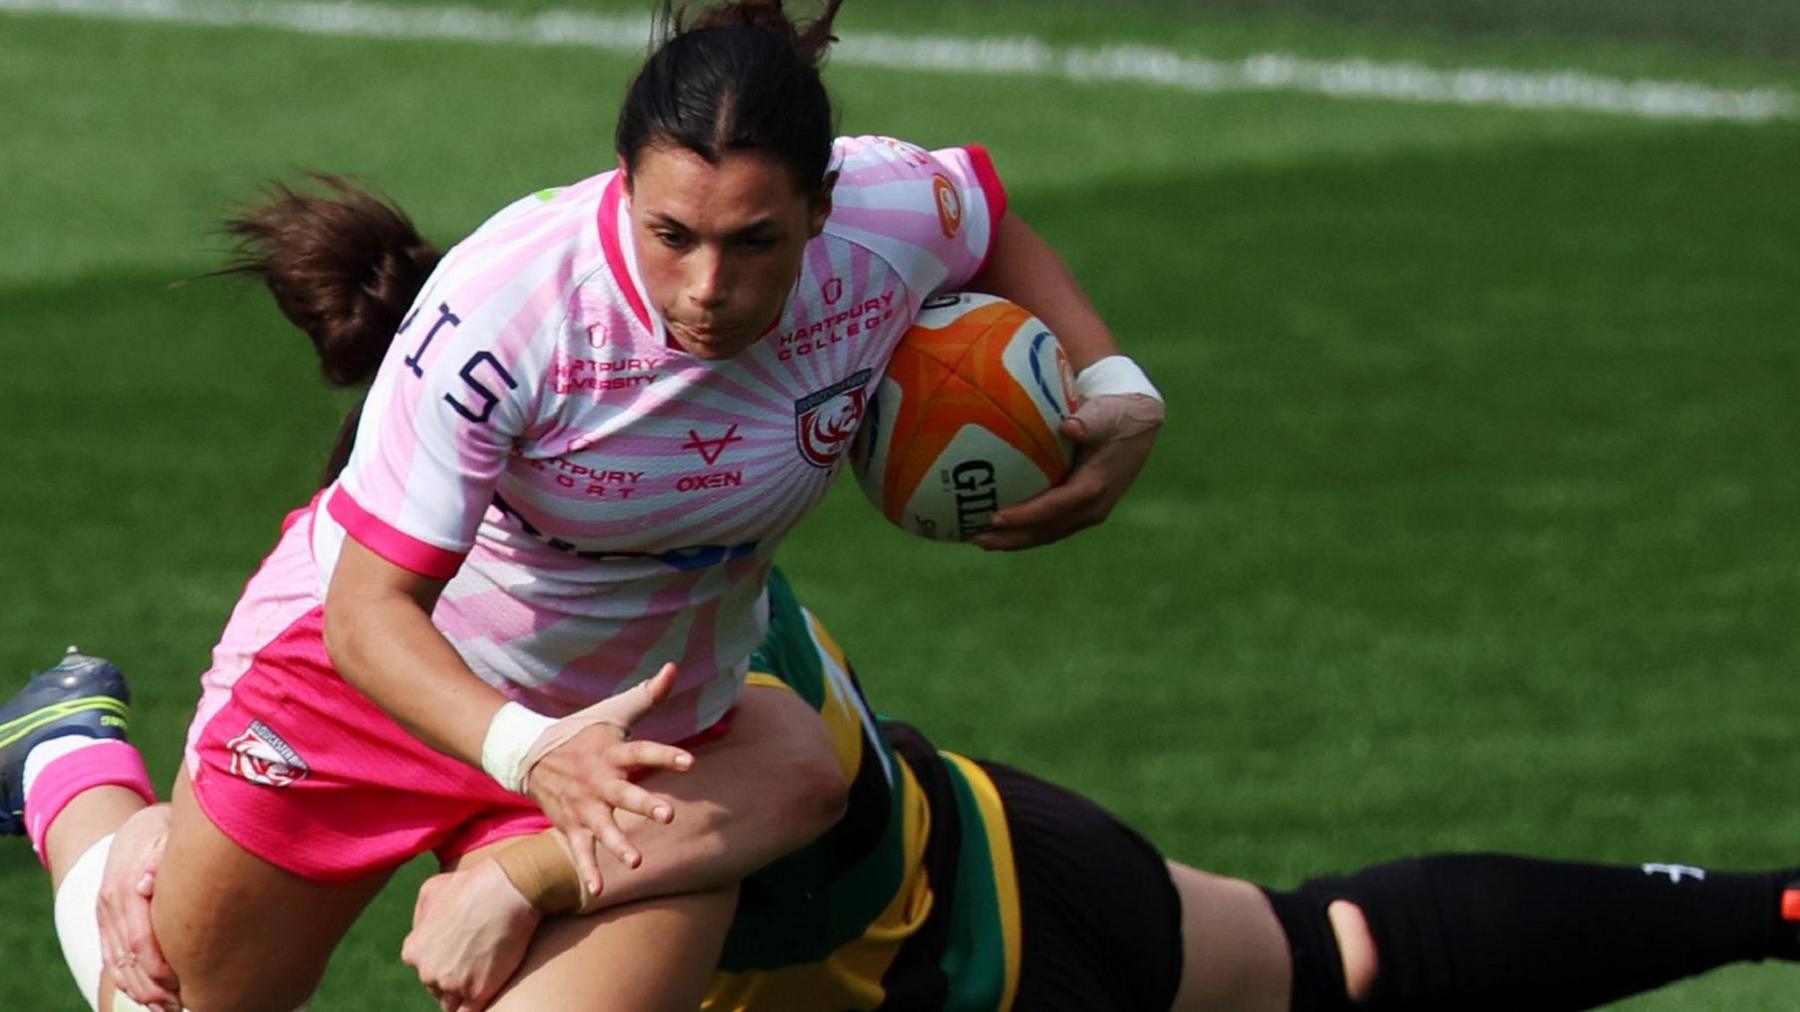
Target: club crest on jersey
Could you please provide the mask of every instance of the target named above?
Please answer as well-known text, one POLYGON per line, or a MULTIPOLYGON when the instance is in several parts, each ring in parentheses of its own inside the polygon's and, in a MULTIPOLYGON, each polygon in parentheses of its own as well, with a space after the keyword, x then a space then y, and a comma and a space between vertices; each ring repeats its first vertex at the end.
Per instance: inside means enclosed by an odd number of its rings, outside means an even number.
POLYGON ((231 772, 249 782, 284 788, 302 779, 311 771, 309 765, 284 739, 260 720, 253 720, 245 732, 225 743, 231 754, 231 772))
POLYGON ((841 277, 832 277, 821 286, 821 294, 824 301, 828 304, 836 304, 841 298, 843 294, 844 283, 841 277))
POLYGON ((814 467, 831 468, 850 444, 867 410, 866 385, 873 371, 864 368, 832 385, 795 401, 797 444, 804 459, 814 467))

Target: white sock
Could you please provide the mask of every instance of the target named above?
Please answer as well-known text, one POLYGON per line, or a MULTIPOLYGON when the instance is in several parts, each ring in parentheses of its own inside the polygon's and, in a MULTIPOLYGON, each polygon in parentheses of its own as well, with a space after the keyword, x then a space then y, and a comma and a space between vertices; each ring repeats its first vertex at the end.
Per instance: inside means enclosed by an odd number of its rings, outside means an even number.
MULTIPOLYGON (((56 892, 54 900, 54 922, 66 961, 78 987, 90 1007, 98 1009, 98 994, 103 968, 102 949, 97 920, 97 903, 105 862, 114 839, 114 835, 108 835, 89 847, 68 871, 56 892)), ((28 764, 45 746, 66 740, 59 738, 35 747, 28 757, 28 764)), ((121 1006, 115 1001, 115 1012, 122 1012, 131 1006, 121 1006)))
POLYGON ((23 770, 22 797, 29 798, 32 786, 37 777, 50 762, 80 749, 114 739, 102 739, 83 734, 67 734, 41 742, 32 748, 27 754, 23 770))

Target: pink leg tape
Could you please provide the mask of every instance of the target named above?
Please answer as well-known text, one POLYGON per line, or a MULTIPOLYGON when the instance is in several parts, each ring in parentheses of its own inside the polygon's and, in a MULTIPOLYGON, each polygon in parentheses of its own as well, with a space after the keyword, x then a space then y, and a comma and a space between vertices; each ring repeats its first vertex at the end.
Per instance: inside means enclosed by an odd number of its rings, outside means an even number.
POLYGON ((134 790, 149 804, 156 804, 156 796, 141 754, 125 741, 107 740, 54 759, 37 774, 24 804, 27 833, 40 861, 48 865, 43 843, 54 820, 78 794, 95 787, 112 785, 134 790))

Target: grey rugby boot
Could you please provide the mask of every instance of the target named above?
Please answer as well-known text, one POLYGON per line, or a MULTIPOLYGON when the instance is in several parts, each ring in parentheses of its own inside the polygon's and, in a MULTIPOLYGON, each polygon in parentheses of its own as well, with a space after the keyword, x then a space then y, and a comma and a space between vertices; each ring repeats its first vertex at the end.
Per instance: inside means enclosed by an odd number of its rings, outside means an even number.
POLYGON ((82 655, 73 646, 57 665, 33 675, 16 695, 0 707, 0 834, 21 835, 25 834, 23 776, 26 757, 32 748, 45 741, 67 735, 83 735, 99 739, 125 740, 129 714, 130 693, 121 671, 108 660, 82 655))

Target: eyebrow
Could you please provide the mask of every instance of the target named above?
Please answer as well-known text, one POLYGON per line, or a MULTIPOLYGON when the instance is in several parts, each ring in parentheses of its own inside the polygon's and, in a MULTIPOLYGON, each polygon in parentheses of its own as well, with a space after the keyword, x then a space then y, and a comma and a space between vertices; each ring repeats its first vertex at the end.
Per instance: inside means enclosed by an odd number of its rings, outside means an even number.
MULTIPOLYGON (((727 239, 742 238, 761 233, 780 230, 780 224, 773 218, 764 218, 756 221, 727 235, 727 239)), ((665 212, 653 211, 648 214, 649 223, 657 226, 670 227, 691 233, 695 231, 692 227, 665 212)))

